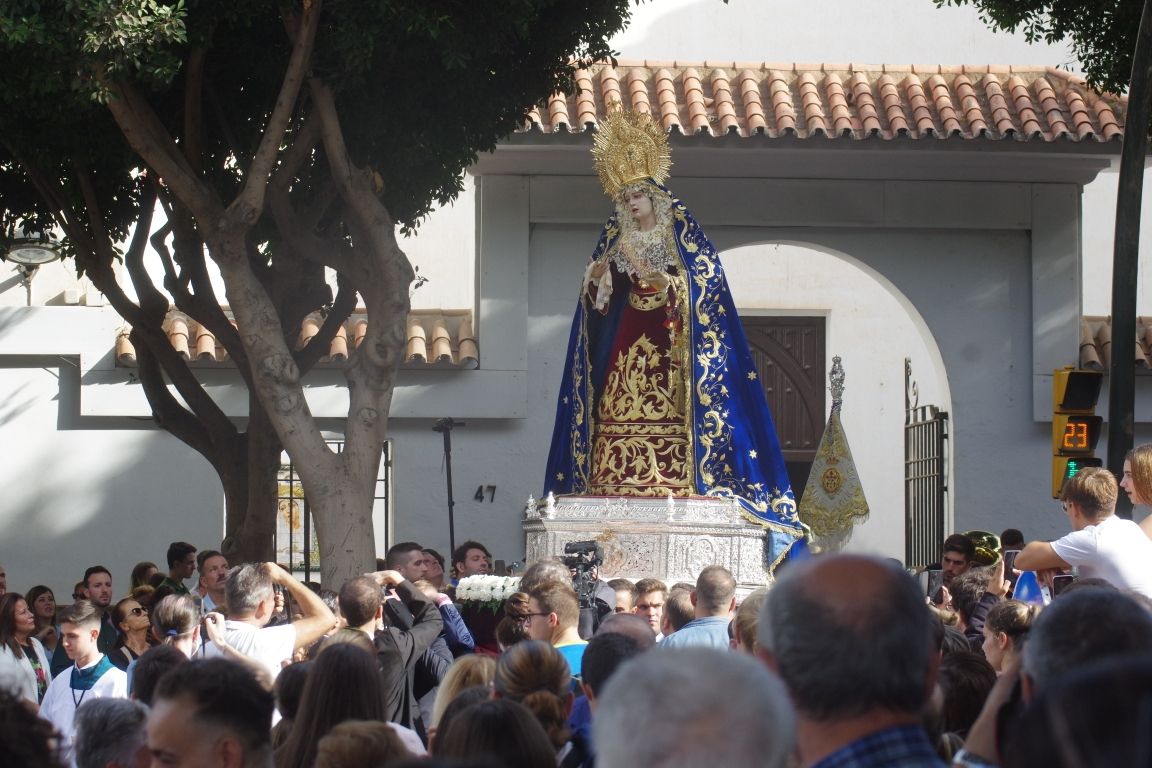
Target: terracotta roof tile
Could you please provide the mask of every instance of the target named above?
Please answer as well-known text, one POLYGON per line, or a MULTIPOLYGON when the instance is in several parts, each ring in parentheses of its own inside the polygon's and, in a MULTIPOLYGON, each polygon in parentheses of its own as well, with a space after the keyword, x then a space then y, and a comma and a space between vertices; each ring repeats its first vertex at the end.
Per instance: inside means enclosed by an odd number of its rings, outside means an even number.
POLYGON ((848 136, 852 135, 854 128, 852 117, 842 80, 838 74, 830 73, 825 77, 823 85, 828 97, 828 103, 834 135, 843 136, 848 136))
MULTIPOLYGON (((434 367, 477 368, 479 355, 471 310, 432 309, 411 311, 408 321, 408 339, 404 361, 405 367, 434 367)), ((173 347, 184 359, 189 359, 189 337, 195 338, 195 363, 209 365, 227 362, 228 356, 223 346, 217 344, 215 337, 208 329, 176 310, 170 310, 164 328, 173 347)), ((350 347, 354 349, 362 343, 367 329, 367 321, 362 314, 354 314, 337 331, 319 365, 339 365, 348 359, 350 347)), ((134 367, 137 363, 135 350, 129 338, 129 329, 121 329, 115 343, 115 355, 118 366, 134 367)), ((318 333, 323 321, 320 314, 311 314, 303 322, 294 348, 301 349, 318 333)))
MULTIPOLYGON (((1085 316, 1081 318, 1080 333, 1080 367, 1106 371, 1111 365, 1111 343, 1112 337, 1111 318, 1103 316, 1085 316)), ((1135 364, 1138 371, 1152 372, 1152 316, 1137 316, 1135 364)))
MULTIPOLYGON (((605 67, 600 73, 600 90, 603 103, 607 104, 615 102, 623 102, 623 97, 621 93, 619 73, 612 67, 605 67)), ((594 107, 594 100, 591 105, 593 112, 592 116, 595 120, 594 107)))
POLYGON ((675 86, 673 82, 672 75, 667 69, 661 68, 655 74, 654 86, 657 97, 656 101, 659 108, 659 118, 664 129, 669 132, 675 129, 682 132, 679 113, 679 103, 677 99, 675 86))
MULTIPOLYGON (((651 102, 650 104, 647 82, 650 73, 646 69, 636 68, 629 68, 627 78, 627 85, 628 103, 632 104, 635 110, 648 114, 652 113, 651 102)), ((606 100, 605 103, 612 103, 606 100)))
POLYGON ((814 135, 827 136, 830 132, 829 127, 826 121, 815 76, 812 72, 804 72, 798 80, 799 90, 804 118, 804 123, 808 131, 814 135))
MULTIPOLYGON (((593 127, 596 123, 595 93, 591 77, 585 70, 576 77, 577 92, 576 97, 576 117, 574 124, 581 127, 593 127)), ((617 87, 616 92, 616 98, 619 99, 617 87)))
POLYGON ((748 134, 763 134, 767 128, 764 108, 760 93, 759 86, 755 73, 748 69, 743 69, 740 74, 738 80, 748 134))
POLYGON ((862 131, 869 136, 878 136, 881 132, 881 126, 870 80, 861 72, 856 72, 850 80, 851 92, 859 113, 862 131))
POLYGON ((714 69, 711 74, 712 93, 716 111, 718 129, 720 133, 725 134, 739 133, 739 128, 735 108, 736 101, 733 97, 729 77, 723 69, 714 69))
POLYGON ((621 61, 616 68, 601 64, 577 73, 575 94, 556 94, 530 110, 522 131, 577 132, 593 128, 609 103, 619 101, 629 108, 652 113, 666 131, 714 136, 766 134, 771 137, 883 138, 1016 140, 1109 142, 1122 137, 1127 98, 1091 92, 1080 78, 1058 69, 981 64, 952 66, 916 64, 778 64, 738 62, 685 62, 621 61))
POLYGON ((784 73, 773 71, 768 74, 767 82, 769 91, 769 99, 772 109, 772 113, 775 119, 776 131, 773 135, 793 134, 797 132, 795 109, 793 105, 793 98, 784 73))

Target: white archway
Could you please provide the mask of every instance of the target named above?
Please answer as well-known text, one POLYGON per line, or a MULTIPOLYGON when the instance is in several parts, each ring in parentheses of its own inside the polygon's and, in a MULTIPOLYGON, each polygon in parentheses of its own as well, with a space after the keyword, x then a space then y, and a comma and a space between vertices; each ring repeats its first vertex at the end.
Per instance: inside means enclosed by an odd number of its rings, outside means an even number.
MULTIPOLYGON (((846 550, 863 551, 904 559, 904 358, 910 358, 921 404, 932 404, 951 412, 951 395, 942 354, 926 322, 913 304, 885 276, 848 254, 816 244, 783 240, 742 245, 722 251, 721 259, 735 302, 742 315, 813 315, 826 317, 826 371, 833 355, 841 356, 847 377, 842 419, 871 509, 870 519, 857 527, 846 550)), ((950 505, 946 505, 946 528, 952 526, 950 505)))

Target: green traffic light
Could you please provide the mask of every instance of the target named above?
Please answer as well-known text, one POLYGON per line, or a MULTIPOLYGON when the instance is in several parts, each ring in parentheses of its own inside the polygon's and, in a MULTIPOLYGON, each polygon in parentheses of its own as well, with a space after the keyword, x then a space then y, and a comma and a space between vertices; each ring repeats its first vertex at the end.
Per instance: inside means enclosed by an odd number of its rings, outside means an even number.
POLYGON ((1070 479, 1076 475, 1080 470, 1086 467, 1098 467, 1102 466, 1102 460, 1094 457, 1087 457, 1085 458, 1076 458, 1068 459, 1066 463, 1065 480, 1070 479))

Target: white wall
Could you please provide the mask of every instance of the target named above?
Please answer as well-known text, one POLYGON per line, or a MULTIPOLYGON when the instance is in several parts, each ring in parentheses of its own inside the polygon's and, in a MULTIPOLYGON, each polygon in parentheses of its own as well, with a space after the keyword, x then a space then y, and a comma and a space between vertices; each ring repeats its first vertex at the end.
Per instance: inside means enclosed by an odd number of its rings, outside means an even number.
MULTIPOLYGON (((1113 169, 1101 173, 1099 177, 1085 188, 1083 198, 1084 231, 1083 304, 1084 315, 1111 316, 1112 266, 1118 171, 1113 169)), ((1137 289, 1137 314, 1142 315, 1152 314, 1152 280, 1148 280, 1149 262, 1152 257, 1152 175, 1146 169, 1142 195, 1143 202, 1140 229, 1140 259, 1137 289)))
POLYGON ((3 500, 0 504, 0 562, 7 568, 9 589, 24 591, 40 582, 53 588, 59 600, 67 601, 73 586, 88 565, 100 563, 111 569, 118 594, 127 591, 129 571, 136 562, 147 559, 163 567, 167 546, 173 540, 186 540, 203 547, 219 545, 223 516, 222 494, 215 474, 199 455, 166 433, 151 429, 149 425, 78 417, 79 377, 74 358, 32 361, 25 368, 0 367, 0 443, 4 448, 0 471, 3 500))
POLYGON ((717 61, 828 62, 955 64, 977 63, 1058 65, 1072 60, 1063 47, 1027 44, 1022 36, 991 32, 972 7, 936 7, 931 0, 889 0, 866 2, 855 0, 822 0, 806 3, 786 3, 755 0, 664 0, 634 6, 631 27, 613 41, 623 57, 665 60, 717 61))

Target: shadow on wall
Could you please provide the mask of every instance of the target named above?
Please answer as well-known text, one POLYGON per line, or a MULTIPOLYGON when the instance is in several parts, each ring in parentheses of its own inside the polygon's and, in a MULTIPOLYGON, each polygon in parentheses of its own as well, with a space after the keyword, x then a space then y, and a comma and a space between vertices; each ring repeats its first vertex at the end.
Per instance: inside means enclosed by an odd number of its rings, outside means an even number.
POLYGON ((79 391, 78 372, 65 361, 59 368, 0 368, 0 402, 18 401, 22 404, 6 411, 0 425, 0 442, 9 448, 0 471, 0 487, 5 488, 5 502, 0 505, 0 530, 4 531, 0 562, 6 567, 10 589, 23 591, 36 584, 48 584, 64 602, 87 566, 99 562, 111 569, 117 598, 127 592, 129 570, 141 559, 163 564, 168 542, 184 539, 202 547, 218 547, 223 525, 222 491, 215 474, 201 457, 171 436, 143 422, 81 418, 78 413, 79 391))

